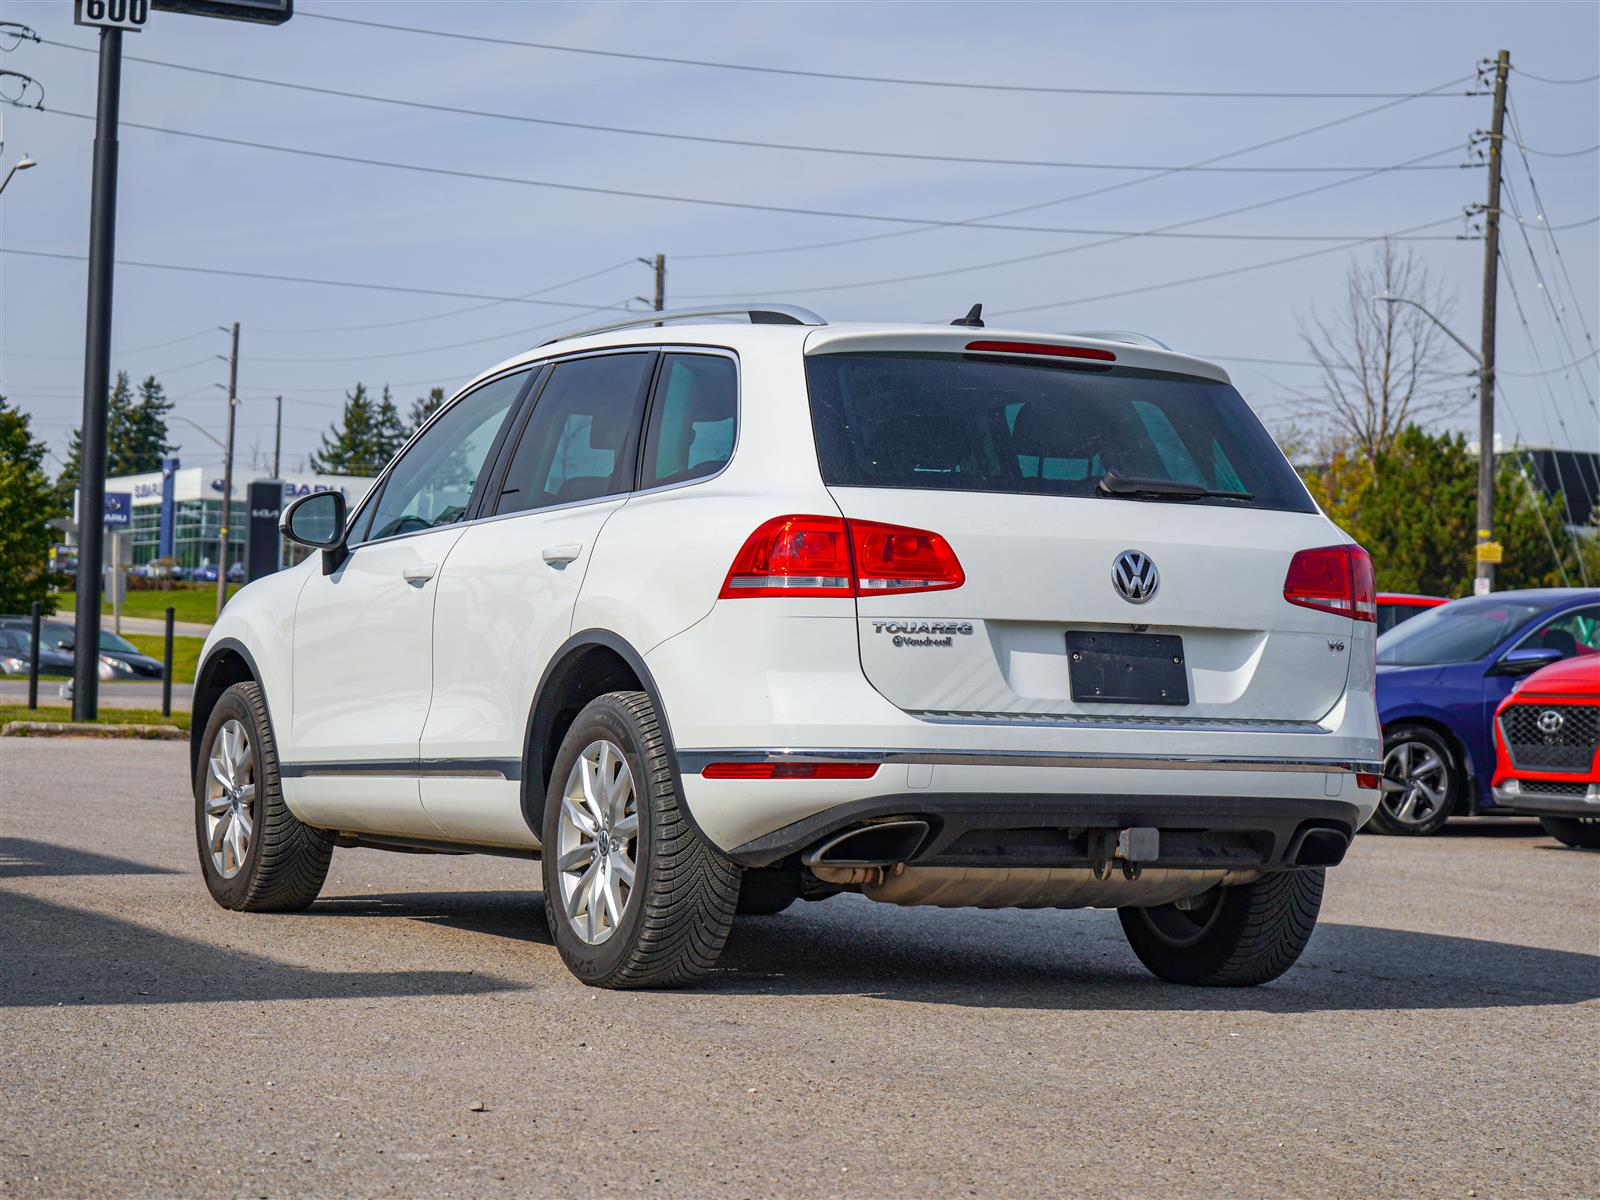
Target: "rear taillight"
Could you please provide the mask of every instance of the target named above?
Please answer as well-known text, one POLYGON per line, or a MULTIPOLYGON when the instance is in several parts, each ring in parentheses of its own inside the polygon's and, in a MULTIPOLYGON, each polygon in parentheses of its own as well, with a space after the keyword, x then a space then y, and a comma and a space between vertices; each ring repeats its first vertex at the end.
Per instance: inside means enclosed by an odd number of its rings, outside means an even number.
POLYGON ((1283 590, 1285 600, 1292 604, 1368 622, 1376 621, 1376 598, 1373 566, 1367 551, 1356 545, 1341 545, 1298 551, 1291 560, 1283 590))
POLYGON ((942 536, 928 531, 865 521, 847 521, 837 517, 791 515, 771 519, 754 531, 737 554, 720 593, 720 599, 765 596, 826 596, 887 595, 956 588, 966 579, 958 558, 942 536))
POLYGON ((819 763, 792 762, 788 763, 725 762, 707 764, 700 772, 704 778, 748 780, 753 779, 802 779, 855 780, 871 778, 878 771, 878 764, 853 762, 819 763))
POLYGON ((967 343, 965 349, 969 352, 1021 355, 1033 355, 1110 362, 1116 362, 1116 354, 1099 348, 1040 343, 980 340, 967 343))

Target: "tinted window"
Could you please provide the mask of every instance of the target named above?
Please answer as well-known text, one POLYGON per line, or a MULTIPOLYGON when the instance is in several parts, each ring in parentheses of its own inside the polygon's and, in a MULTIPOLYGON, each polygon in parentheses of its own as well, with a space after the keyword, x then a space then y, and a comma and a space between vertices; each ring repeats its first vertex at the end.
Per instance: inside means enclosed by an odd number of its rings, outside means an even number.
POLYGON ((737 396, 737 372, 733 360, 719 356, 674 354, 665 357, 656 390, 645 441, 641 486, 647 488, 684 482, 716 473, 731 457, 736 432, 737 396))
POLYGON ((371 537, 377 539, 453 523, 463 515, 469 505, 479 473, 503 421, 528 377, 525 371, 490 382, 460 399, 442 414, 397 462, 372 510, 371 537))
POLYGON ((833 485, 1100 497, 1099 482, 1110 471, 1129 479, 1186 484, 1238 495, 1239 499, 1154 496, 1174 502, 1314 511, 1310 498, 1287 462, 1238 393, 1229 385, 1156 372, 1119 368, 1083 369, 959 355, 878 353, 811 356, 805 360, 814 428, 824 481, 833 485))
POLYGON ((1378 641, 1377 659, 1380 664, 1408 666, 1435 665, 1473 661, 1483 657, 1517 631, 1534 620, 1546 606, 1530 601, 1510 600, 1492 595, 1466 598, 1428 610, 1383 635, 1378 641))
POLYGON ((556 364, 539 395, 511 459, 496 508, 499 514, 580 501, 625 492, 632 488, 640 413, 655 355, 651 353, 601 355, 556 364))

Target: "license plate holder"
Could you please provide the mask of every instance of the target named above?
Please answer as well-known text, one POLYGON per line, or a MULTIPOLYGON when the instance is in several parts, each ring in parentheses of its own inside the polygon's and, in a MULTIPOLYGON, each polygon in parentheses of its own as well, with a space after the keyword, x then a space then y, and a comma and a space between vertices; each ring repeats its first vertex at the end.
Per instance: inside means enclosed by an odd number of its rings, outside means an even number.
POLYGON ((1182 706, 1190 702, 1182 637, 1175 635, 1079 631, 1066 632, 1071 697, 1075 703, 1105 703, 1182 706))

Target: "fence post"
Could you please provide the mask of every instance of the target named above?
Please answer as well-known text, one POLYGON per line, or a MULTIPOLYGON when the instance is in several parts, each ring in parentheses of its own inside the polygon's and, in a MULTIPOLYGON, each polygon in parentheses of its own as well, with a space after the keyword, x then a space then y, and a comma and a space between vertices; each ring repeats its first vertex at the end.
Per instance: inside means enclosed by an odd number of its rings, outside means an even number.
POLYGON ((171 716, 173 675, 175 607, 168 606, 165 612, 164 663, 162 701, 162 716, 171 716))
POLYGON ((41 646, 41 628, 42 606, 41 601, 33 601, 31 607, 31 642, 28 695, 28 709, 34 710, 38 709, 38 688, 41 646))

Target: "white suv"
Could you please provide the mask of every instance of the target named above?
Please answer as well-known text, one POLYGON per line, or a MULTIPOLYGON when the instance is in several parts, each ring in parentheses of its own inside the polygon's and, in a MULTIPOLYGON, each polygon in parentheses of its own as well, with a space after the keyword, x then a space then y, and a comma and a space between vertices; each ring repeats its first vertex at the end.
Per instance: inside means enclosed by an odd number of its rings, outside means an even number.
POLYGON ((335 846, 539 857, 554 944, 581 981, 609 987, 681 984, 712 968, 738 913, 763 913, 848 891, 903 905, 1116 908, 1136 955, 1163 979, 1216 986, 1261 983, 1291 966, 1313 930, 1324 880, 1378 800, 1380 741, 1374 698, 1374 594, 1370 560, 1322 514, 1222 370, 1132 334, 1055 335, 987 331, 975 313, 954 326, 830 325, 803 309, 665 314, 549 343, 480 375, 411 439, 350 519, 338 493, 304 496, 283 514, 284 534, 321 552, 240 592, 208 638, 195 683, 192 744, 198 847, 209 891, 230 909, 292 911, 315 900, 335 846))

